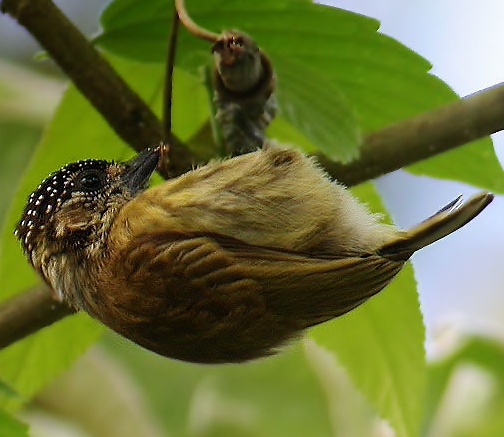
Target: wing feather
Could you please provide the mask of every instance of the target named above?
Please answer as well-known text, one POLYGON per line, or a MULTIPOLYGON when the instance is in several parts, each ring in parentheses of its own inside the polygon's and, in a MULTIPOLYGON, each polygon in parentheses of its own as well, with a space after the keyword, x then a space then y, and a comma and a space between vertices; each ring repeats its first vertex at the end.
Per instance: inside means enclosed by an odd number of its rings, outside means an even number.
POLYGON ((403 262, 382 257, 378 254, 350 255, 346 258, 330 258, 266 247, 254 246, 238 240, 218 235, 208 236, 198 236, 165 233, 155 236, 146 236, 140 245, 157 240, 163 265, 157 273, 165 285, 158 291, 169 301, 174 289, 190 290, 188 300, 193 301, 230 299, 230 293, 241 293, 244 289, 247 296, 254 296, 254 305, 261 305, 261 310, 271 312, 275 316, 289 318, 308 326, 348 312, 381 290, 401 269, 403 262), (173 278, 173 272, 183 272, 173 278))

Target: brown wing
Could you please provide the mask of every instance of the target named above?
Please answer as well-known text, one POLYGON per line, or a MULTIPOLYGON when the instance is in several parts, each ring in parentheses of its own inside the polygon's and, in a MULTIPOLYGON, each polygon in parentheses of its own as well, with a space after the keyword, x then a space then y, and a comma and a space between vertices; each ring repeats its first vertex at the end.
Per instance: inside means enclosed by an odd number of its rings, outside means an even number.
POLYGON ((145 347, 167 356, 191 361, 206 362, 242 361, 267 354, 304 328, 347 312, 381 290, 399 270, 402 263, 388 261, 376 255, 332 260, 267 248, 251 246, 242 242, 219 236, 205 237, 191 236, 174 233, 148 234, 135 240, 116 262, 114 276, 123 276, 124 282, 116 292, 121 295, 114 304, 121 317, 111 316, 106 324, 145 347))
POLYGON ((278 315, 295 318, 305 328, 344 314, 361 304, 384 288, 402 268, 404 261, 385 258, 377 254, 349 254, 344 258, 333 259, 306 254, 292 253, 248 245, 215 237, 233 256, 239 265, 245 264, 248 277, 260 284, 269 309, 278 315))
POLYGON ((115 314, 101 314, 102 321, 113 329, 141 345, 160 354, 187 361, 213 363, 243 361, 272 353, 274 348, 297 334, 301 329, 298 323, 276 315, 269 311, 260 284, 248 277, 243 265, 236 264, 232 256, 212 239, 203 237, 191 237, 173 233, 148 234, 134 240, 114 262, 111 276, 124 278, 116 289, 108 294, 115 303, 104 307, 115 307, 115 314))

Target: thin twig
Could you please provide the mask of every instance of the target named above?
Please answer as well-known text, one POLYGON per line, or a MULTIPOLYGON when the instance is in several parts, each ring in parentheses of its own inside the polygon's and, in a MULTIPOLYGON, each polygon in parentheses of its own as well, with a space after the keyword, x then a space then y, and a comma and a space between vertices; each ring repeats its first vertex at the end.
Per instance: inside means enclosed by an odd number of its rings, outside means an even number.
POLYGON ((174 8, 171 25, 168 42, 168 47, 165 76, 164 87, 163 112, 163 127, 164 141, 169 142, 172 134, 172 110, 173 88, 173 75, 176 53, 179 22, 179 18, 174 5, 174 8))
POLYGON ((207 30, 201 27, 194 22, 188 14, 186 9, 184 0, 175 0, 175 4, 177 12, 181 22, 188 31, 195 36, 201 39, 214 43, 219 39, 220 35, 216 33, 207 30))

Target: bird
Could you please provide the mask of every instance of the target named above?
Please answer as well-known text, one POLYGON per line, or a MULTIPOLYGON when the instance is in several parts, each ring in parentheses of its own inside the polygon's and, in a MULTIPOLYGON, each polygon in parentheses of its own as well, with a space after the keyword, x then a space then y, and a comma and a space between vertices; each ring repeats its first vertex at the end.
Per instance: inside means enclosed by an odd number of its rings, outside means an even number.
POLYGON ((458 198, 416 226, 406 231, 382 222, 381 215, 373 213, 346 188, 328 176, 314 158, 290 148, 270 147, 197 167, 178 177, 147 188, 148 182, 164 151, 162 146, 144 150, 125 163, 91 159, 68 164, 44 180, 30 196, 15 232, 30 263, 59 299, 88 314, 121 335, 147 349, 170 358, 197 363, 238 363, 275 354, 302 335, 306 329, 347 313, 381 291, 401 269, 414 252, 446 236, 472 220, 492 201, 493 195, 486 192, 475 194, 464 203, 458 198))

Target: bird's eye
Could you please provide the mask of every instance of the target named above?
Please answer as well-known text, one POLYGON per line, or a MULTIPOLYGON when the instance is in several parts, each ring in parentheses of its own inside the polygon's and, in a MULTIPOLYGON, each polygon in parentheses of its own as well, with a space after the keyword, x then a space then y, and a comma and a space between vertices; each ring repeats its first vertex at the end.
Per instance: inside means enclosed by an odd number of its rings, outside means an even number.
POLYGON ((75 189, 87 192, 91 192, 98 191, 103 188, 105 183, 105 179, 104 175, 100 172, 96 170, 88 170, 81 173, 81 174, 75 182, 75 189))

